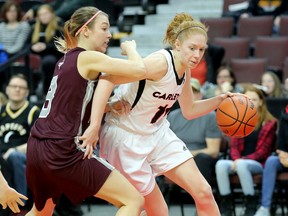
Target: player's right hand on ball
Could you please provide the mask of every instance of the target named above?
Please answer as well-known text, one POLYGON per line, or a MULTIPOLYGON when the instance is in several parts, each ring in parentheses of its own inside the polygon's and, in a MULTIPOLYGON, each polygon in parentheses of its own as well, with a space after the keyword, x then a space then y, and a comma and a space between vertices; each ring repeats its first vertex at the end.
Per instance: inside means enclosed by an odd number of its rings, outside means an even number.
POLYGON ((125 41, 121 43, 121 50, 122 48, 121 54, 123 55, 127 55, 127 50, 133 48, 131 49, 136 49, 136 44, 135 40, 130 40, 132 41, 125 41))

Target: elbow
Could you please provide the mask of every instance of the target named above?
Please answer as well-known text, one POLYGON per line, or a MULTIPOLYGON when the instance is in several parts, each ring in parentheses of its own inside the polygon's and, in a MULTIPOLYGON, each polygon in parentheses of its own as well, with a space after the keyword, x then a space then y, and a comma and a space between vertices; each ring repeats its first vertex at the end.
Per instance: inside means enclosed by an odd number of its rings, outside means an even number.
POLYGON ((191 120, 197 117, 198 116, 195 116, 188 112, 182 112, 183 116, 186 120, 191 120))
POLYGON ((189 120, 187 121, 194 119, 189 115, 184 115, 183 113, 183 117, 187 120, 189 120))
POLYGON ((202 115, 200 115, 196 112, 195 111, 194 107, 194 103, 190 105, 186 106, 182 107, 184 106, 181 106, 181 102, 179 101, 182 114, 185 119, 190 120, 194 119, 201 116, 202 115))
POLYGON ((187 110, 189 109, 183 108, 182 108, 180 104, 182 114, 185 119, 188 120, 188 121, 193 119, 193 117, 189 111, 187 110))

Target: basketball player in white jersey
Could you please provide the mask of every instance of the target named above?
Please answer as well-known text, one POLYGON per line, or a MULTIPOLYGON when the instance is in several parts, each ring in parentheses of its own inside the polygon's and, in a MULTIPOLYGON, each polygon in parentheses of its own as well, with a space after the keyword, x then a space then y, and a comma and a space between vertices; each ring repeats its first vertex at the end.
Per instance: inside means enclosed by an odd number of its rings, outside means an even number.
MULTIPOLYGON (((114 99, 126 101, 131 104, 131 112, 116 117, 112 112, 107 113, 106 120, 100 135, 100 156, 106 159, 114 166, 123 173, 145 198, 145 210, 148 216, 168 216, 168 207, 155 180, 155 176, 164 175, 186 190, 195 200, 198 216, 216 216, 220 215, 218 207, 216 203, 210 186, 201 174, 196 165, 192 155, 185 145, 169 128, 169 124, 165 117, 174 103, 178 100, 183 114, 188 120, 208 113, 217 108, 220 103, 228 96, 234 96, 230 92, 210 99, 193 102, 193 93, 189 83, 190 77, 189 68, 195 68, 202 58, 207 47, 207 28, 200 22, 193 19, 189 14, 182 13, 176 15, 168 27, 164 41, 169 43, 171 49, 157 51, 144 59, 148 73, 144 80, 122 85, 115 91, 114 99)), ((119 77, 108 76, 105 78, 115 83, 120 81, 119 77)), ((122 83, 134 80, 122 79, 122 83)))

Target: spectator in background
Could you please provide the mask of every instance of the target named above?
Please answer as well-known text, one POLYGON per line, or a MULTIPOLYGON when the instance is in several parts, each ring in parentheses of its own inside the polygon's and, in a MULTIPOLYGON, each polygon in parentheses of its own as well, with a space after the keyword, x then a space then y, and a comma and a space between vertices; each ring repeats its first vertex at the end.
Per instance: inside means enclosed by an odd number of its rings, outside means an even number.
POLYGON ((48 91, 53 74, 54 69, 55 65, 58 60, 63 55, 59 51, 58 52, 54 43, 54 38, 62 36, 64 23, 60 18, 56 16, 52 7, 48 4, 44 4, 39 7, 37 13, 36 22, 32 29, 32 33, 30 37, 31 45, 31 52, 40 56, 41 56, 41 65, 43 81, 43 88, 41 96, 45 96, 46 92, 48 91))
POLYGON ((27 100, 29 93, 28 82, 25 76, 21 74, 16 74, 11 77, 6 88, 6 93, 8 97, 8 103, 0 108, 0 146, 1 158, 0 163, 2 172, 11 187, 12 187, 20 193, 27 196, 26 169, 26 150, 28 137, 30 133, 30 130, 34 122, 38 118, 39 112, 39 108, 29 103, 27 100))
MULTIPOLYGON (((29 22, 21 21, 21 9, 18 4, 12 1, 6 1, 1 8, 1 12, 2 22, 0 22, 0 46, 5 52, 1 53, 5 55, 4 63, 10 57, 22 50, 26 43, 31 28, 28 23, 29 22)), ((0 91, 6 91, 3 87, 6 82, 7 82, 5 73, 7 72, 3 70, 0 74, 0 84, 1 88, 0 91)))
POLYGON ((275 17, 278 16, 286 11, 288 4, 287 0, 280 0, 278 5, 271 6, 269 9, 269 5, 263 5, 263 1, 262 3, 261 0, 250 0, 248 8, 242 12, 241 16, 261 16, 270 15, 275 17))
POLYGON ((222 216, 232 216, 232 200, 231 189, 229 180, 229 176, 233 174, 237 174, 240 180, 241 187, 244 195, 245 205, 245 216, 253 216, 256 210, 257 204, 257 199, 255 199, 255 193, 253 179, 253 174, 262 174, 264 164, 266 160, 271 154, 275 147, 277 124, 277 119, 269 112, 266 104, 265 97, 261 90, 252 85, 246 87, 244 94, 251 98, 254 105, 258 112, 258 122, 254 131, 248 136, 241 138, 232 137, 231 140, 230 153, 231 159, 227 160, 222 159, 217 161, 216 166, 216 177, 220 195, 221 197, 220 210, 222 216))
POLYGON ((235 93, 240 93, 244 92, 242 86, 238 84, 235 75, 232 70, 229 66, 224 65, 220 67, 217 71, 216 78, 216 84, 214 84, 210 82, 205 82, 201 89, 203 94, 204 99, 205 98, 209 98, 225 93, 229 91, 235 93))
POLYGON ((264 73, 261 78, 261 84, 264 88, 264 91, 267 96, 268 97, 272 98, 276 98, 283 97, 282 86, 281 82, 277 75, 273 72, 268 71, 264 73))
POLYGON ((278 155, 271 155, 267 160, 264 167, 262 179, 261 202, 261 207, 259 208, 254 216, 270 216, 270 210, 276 181, 277 173, 280 172, 288 172, 288 132, 287 134, 288 128, 288 104, 285 109, 282 111, 279 126, 279 130, 277 138, 277 149, 276 151, 278 155))
MULTIPOLYGON (((70 18, 74 11, 81 7, 86 6, 96 6, 95 4, 95 0, 54 0, 50 2, 49 5, 54 9, 56 16, 60 17, 64 20, 62 21, 66 21, 70 18)), ((30 20, 34 19, 37 11, 39 7, 39 5, 37 5, 27 11, 23 17, 24 20, 30 20)))
MULTIPOLYGON (((216 116, 214 111, 205 115, 191 120, 187 120, 182 114, 181 109, 176 109, 169 114, 167 118, 170 123, 170 127, 173 132, 184 142, 193 155, 198 168, 202 174, 206 179, 211 186, 212 182, 212 178, 215 173, 215 165, 219 152, 222 134, 218 127, 216 123, 216 116)), ((190 78, 190 85, 193 91, 194 100, 201 100, 202 98, 201 87, 199 81, 194 78, 190 78)))
POLYGON ((207 80, 207 82, 216 83, 216 74, 217 70, 221 65, 222 60, 224 56, 225 51, 223 47, 210 44, 208 44, 208 46, 207 51, 206 51, 204 56, 197 67, 193 69, 192 68, 190 69, 191 75, 191 77, 193 77, 199 80, 200 84, 203 85, 207 80))
POLYGON ((280 2, 278 5, 274 5, 271 7, 264 6, 262 1, 260 0, 249 0, 251 1, 247 1, 247 8, 246 6, 245 8, 246 4, 242 4, 244 7, 242 9, 234 11, 230 11, 223 13, 223 16, 230 16, 234 17, 236 24, 239 18, 240 17, 257 16, 261 16, 270 15, 274 17, 277 17, 282 14, 286 12, 287 12, 288 5, 288 1, 286 0, 280 0, 280 2))
POLYGON ((20 6, 16 3, 12 1, 8 1, 2 6, 1 11, 1 15, 4 21, 0 23, 0 44, 2 44, 5 50, 8 54, 8 56, 11 56, 22 50, 26 42, 29 35, 31 29, 27 21, 21 21, 21 10, 20 6))
MULTIPOLYGON (((81 7, 86 6, 94 6, 99 8, 103 10, 101 6, 105 5, 106 6, 108 7, 112 5, 115 7, 113 7, 114 11, 109 14, 110 18, 114 17, 114 19, 117 19, 119 15, 123 10, 122 5, 122 1, 120 0, 113 0, 115 1, 110 0, 106 1, 101 0, 54 0, 49 3, 50 5, 55 11, 56 16, 60 17, 65 21, 69 19, 75 10, 81 7)), ((31 20, 35 18, 36 11, 37 11, 39 6, 37 5, 32 8, 26 12, 23 18, 25 20, 31 20)), ((115 20, 111 20, 113 24, 113 22, 115 20)))

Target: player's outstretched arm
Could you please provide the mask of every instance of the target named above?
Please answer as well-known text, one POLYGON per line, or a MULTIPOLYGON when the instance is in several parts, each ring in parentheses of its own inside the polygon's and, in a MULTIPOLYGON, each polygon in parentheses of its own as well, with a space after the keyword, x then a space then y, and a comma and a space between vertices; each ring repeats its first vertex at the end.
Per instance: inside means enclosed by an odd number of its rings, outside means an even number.
POLYGON ((8 185, 1 172, 0 173, 0 203, 2 206, 4 210, 5 208, 6 210, 7 206, 15 213, 19 213, 20 211, 18 204, 22 206, 24 206, 24 204, 22 200, 21 199, 27 200, 28 198, 25 196, 19 193, 8 185))

